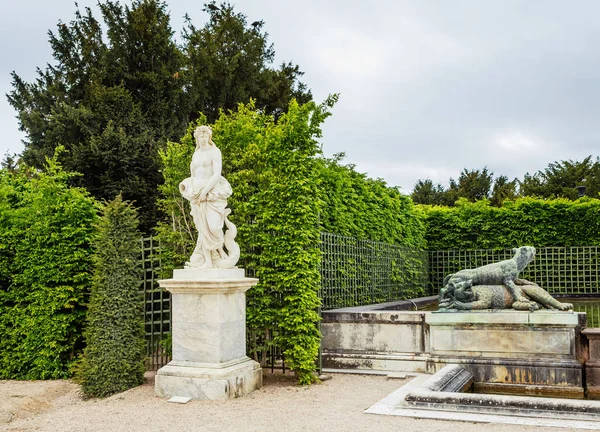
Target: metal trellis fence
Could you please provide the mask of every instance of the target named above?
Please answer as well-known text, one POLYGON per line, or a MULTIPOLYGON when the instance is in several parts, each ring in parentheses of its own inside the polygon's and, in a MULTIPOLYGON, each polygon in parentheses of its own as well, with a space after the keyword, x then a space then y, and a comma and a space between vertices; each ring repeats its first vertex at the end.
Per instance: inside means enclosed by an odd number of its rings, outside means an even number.
POLYGON ((147 369, 155 370, 165 365, 170 361, 169 350, 169 341, 171 326, 171 310, 170 293, 159 287, 157 282, 160 269, 160 261, 158 257, 159 247, 158 241, 152 237, 143 237, 141 241, 141 257, 143 272, 143 278, 141 282, 141 288, 144 298, 144 311, 145 335, 147 346, 147 356, 148 360, 147 369))
POLYGON ((366 240, 329 233, 321 233, 320 247, 322 254, 320 270, 322 282, 320 292, 323 310, 385 302, 401 299, 419 297, 427 294, 428 278, 428 256, 427 251, 380 242, 366 240))
MULTIPOLYGON (((514 255, 511 249, 442 250, 428 251, 329 233, 321 233, 320 247, 322 254, 320 269, 321 279, 320 295, 323 310, 364 305, 437 294, 445 276, 460 269, 473 268, 510 258, 514 255)), ((600 294, 600 247, 594 246, 552 247, 538 249, 534 260, 520 276, 535 282, 552 294, 569 295, 583 295, 600 294)), ((155 238, 146 237, 141 240, 141 253, 144 272, 141 287, 145 301, 145 325, 148 359, 148 369, 157 369, 168 363, 171 325, 170 294, 159 287, 157 281, 160 270, 159 245, 155 238)), ((286 370, 282 351, 272 344, 273 334, 266 332, 248 334, 249 355, 258 360, 265 368, 286 370)), ((600 319, 600 308, 596 307, 593 313, 591 304, 584 310, 600 319)), ((242 263, 247 269, 249 277, 253 275, 251 262, 242 263)))

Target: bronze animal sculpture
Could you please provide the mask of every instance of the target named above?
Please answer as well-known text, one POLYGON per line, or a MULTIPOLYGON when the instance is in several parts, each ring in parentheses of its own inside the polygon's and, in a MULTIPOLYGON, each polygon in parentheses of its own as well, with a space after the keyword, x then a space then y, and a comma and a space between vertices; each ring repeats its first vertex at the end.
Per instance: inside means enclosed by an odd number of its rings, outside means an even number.
POLYGON ((514 302, 525 303, 530 303, 529 299, 525 298, 520 287, 522 281, 517 277, 524 269, 535 257, 535 248, 531 246, 523 246, 512 250, 516 254, 510 259, 490 264, 473 269, 465 269, 449 275, 444 280, 444 287, 440 292, 440 304, 442 304, 444 299, 449 296, 452 296, 457 286, 466 283, 473 285, 505 285, 508 289, 513 298, 514 302))
POLYGON ((439 310, 455 309, 462 310, 487 309, 498 309, 535 310, 542 308, 565 310, 572 309, 572 305, 559 302, 537 284, 524 279, 519 279, 518 276, 535 257, 535 248, 531 246, 523 246, 512 250, 515 254, 513 258, 473 269, 462 270, 447 276, 444 280, 445 286, 439 291, 439 310))

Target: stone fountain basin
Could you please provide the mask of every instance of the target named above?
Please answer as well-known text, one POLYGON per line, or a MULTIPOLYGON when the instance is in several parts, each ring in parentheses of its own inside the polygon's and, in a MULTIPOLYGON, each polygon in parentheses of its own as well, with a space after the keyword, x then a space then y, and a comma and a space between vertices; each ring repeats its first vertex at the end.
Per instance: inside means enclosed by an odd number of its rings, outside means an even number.
POLYGON ((368 409, 365 413, 403 416, 419 418, 429 418, 490 423, 497 423, 562 427, 573 429, 583 429, 600 430, 600 401, 594 401, 537 397, 469 393, 473 388, 473 374, 460 365, 447 365, 432 376, 420 376, 368 409))

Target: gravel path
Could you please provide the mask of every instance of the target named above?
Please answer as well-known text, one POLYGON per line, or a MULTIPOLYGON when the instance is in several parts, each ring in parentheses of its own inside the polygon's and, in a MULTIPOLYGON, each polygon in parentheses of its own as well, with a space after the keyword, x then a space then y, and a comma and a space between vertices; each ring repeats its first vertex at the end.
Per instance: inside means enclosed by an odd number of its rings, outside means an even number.
POLYGON ((291 377, 266 373, 263 388, 242 398, 226 401, 193 401, 184 405, 170 403, 155 396, 153 389, 153 377, 149 376, 146 384, 106 399, 82 400, 77 385, 69 381, 0 381, 0 431, 22 432, 39 431, 82 432, 86 431, 135 432, 173 432, 196 431, 208 432, 263 431, 308 431, 429 432, 446 431, 477 432, 522 431, 557 432, 565 429, 482 424, 428 420, 366 414, 363 411, 404 384, 408 380, 391 380, 381 376, 363 375, 333 374, 333 378, 320 384, 307 387, 297 387, 291 377))

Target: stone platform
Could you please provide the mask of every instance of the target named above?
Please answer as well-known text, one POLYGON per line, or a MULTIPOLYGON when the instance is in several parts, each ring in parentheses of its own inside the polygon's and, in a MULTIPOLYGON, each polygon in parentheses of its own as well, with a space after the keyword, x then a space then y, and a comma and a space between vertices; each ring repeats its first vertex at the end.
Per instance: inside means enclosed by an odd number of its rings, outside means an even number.
POLYGON ((173 358, 171 362, 157 372, 155 383, 155 393, 162 397, 184 396, 194 399, 227 399, 242 396, 262 386, 262 371, 259 364, 246 356, 245 312, 246 308, 245 292, 257 283, 258 279, 244 277, 244 269, 207 269, 203 270, 187 269, 179 269, 174 271, 173 279, 159 281, 160 286, 172 293, 172 322, 173 358))
POLYGON ((459 364, 474 374, 474 386, 478 392, 582 398, 584 393, 583 382, 584 349, 581 343, 581 332, 587 316, 583 313, 555 311, 512 311, 430 312, 395 310, 362 310, 358 307, 323 312, 322 332, 323 365, 326 371, 352 370, 365 373, 421 372, 433 374, 448 364, 459 364))
POLYGON ((220 364, 208 364, 172 361, 166 366, 160 369, 156 376, 155 393, 162 397, 186 396, 196 400, 210 400, 229 399, 239 397, 249 393, 262 386, 262 370, 258 363, 247 357, 220 364))

